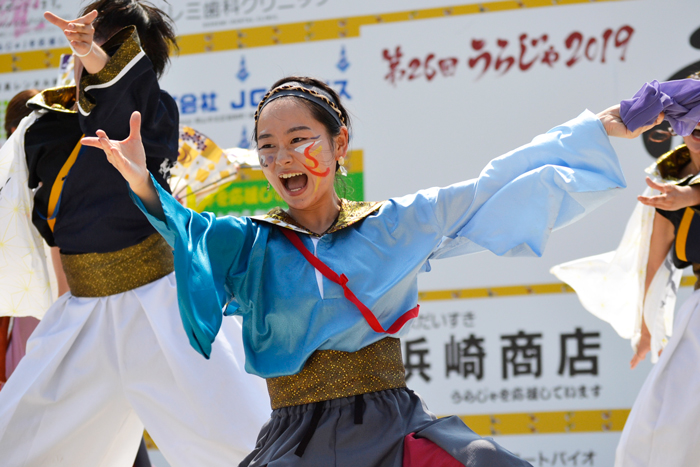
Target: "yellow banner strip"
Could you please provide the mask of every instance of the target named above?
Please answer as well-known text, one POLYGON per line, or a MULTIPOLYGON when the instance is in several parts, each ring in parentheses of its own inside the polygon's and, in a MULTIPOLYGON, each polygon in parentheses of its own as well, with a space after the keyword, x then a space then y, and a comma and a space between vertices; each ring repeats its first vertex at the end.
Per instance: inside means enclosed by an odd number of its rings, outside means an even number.
POLYGON ((526 413, 512 413, 488 415, 464 415, 460 417, 473 431, 482 436, 508 435, 547 434, 578 433, 603 432, 618 432, 622 430, 631 409, 611 409, 609 410, 590 410, 526 413))
MULTIPOLYGON (((502 286, 482 288, 459 289, 426 291, 419 292, 418 297, 419 301, 449 300, 515 296, 532 295, 573 293, 575 291, 566 284, 560 282, 556 283, 512 286, 502 286)), ((696 276, 683 276, 681 280, 681 287, 695 286, 696 276)))
POLYGON ((13 53, 9 54, 0 54, 0 73, 6 73, 35 70, 58 68, 61 55, 73 53, 69 47, 64 47, 45 50, 37 50, 13 53))
POLYGON ((303 22, 291 23, 187 35, 180 37, 180 51, 182 55, 289 44, 359 37, 361 27, 382 24, 485 13, 528 8, 548 7, 578 3, 601 3, 621 0, 518 0, 516 1, 494 1, 405 11, 303 22))
MULTIPOLYGON (((485 13, 531 8, 549 7, 576 4, 607 3, 621 0, 512 0, 486 2, 386 13, 375 15, 367 15, 274 25, 183 35, 178 38, 181 55, 199 54, 209 52, 222 51, 348 38, 360 36, 360 28, 364 26, 485 13)), ((0 73, 5 73, 53 68, 58 68, 61 54, 72 53, 68 47, 38 50, 5 54, 0 54, 0 73)))

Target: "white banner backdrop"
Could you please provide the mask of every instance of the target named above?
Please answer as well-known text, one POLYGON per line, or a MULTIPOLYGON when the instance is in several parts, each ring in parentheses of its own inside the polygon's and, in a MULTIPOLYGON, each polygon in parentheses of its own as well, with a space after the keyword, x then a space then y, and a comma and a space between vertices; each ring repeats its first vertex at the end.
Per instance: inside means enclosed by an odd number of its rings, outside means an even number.
MULTIPOLYGON (((475 177, 490 159, 529 141, 533 137, 589 108, 596 112, 631 96, 646 81, 667 79, 697 62, 700 70, 700 4, 695 0, 561 1, 524 0, 446 6, 429 0, 246 0, 178 1, 166 5, 178 25, 183 53, 174 60, 162 84, 178 101, 182 122, 201 130, 223 147, 250 146, 254 107, 274 80, 290 74, 314 75, 328 81, 340 93, 354 118, 352 148, 364 151, 364 198, 383 199, 475 177), (227 33, 248 47, 236 48, 213 33, 227 33), (198 40, 213 44, 210 51, 197 51, 198 40), (298 33, 299 39, 266 43, 298 33)), ((573 227, 554 233, 543 258, 507 259, 485 254, 433 262, 433 271, 420 277, 422 292, 473 289, 490 297, 465 299, 455 292, 435 301, 427 293, 420 314, 403 345, 409 385, 425 398, 430 408, 439 415, 459 414, 480 433, 495 435, 503 444, 538 466, 611 466, 619 432, 650 365, 630 371, 631 348, 611 328, 583 310, 573 294, 512 292, 507 298, 493 292, 499 287, 555 283, 548 270, 554 264, 615 249, 644 181, 643 169, 652 161, 641 140, 614 140, 630 188, 573 227)), ((80 8, 76 0, 28 1, 25 22, 0 13, 0 55, 65 46, 60 36, 38 20, 42 8, 53 8, 69 18, 80 8)), ((0 100, 6 100, 25 87, 46 87, 56 75, 54 70, 32 70, 0 75, 0 100)), ((8 2, 0 1, 0 11, 6 12, 8 2)), ((689 294, 684 288, 678 303, 689 294)))

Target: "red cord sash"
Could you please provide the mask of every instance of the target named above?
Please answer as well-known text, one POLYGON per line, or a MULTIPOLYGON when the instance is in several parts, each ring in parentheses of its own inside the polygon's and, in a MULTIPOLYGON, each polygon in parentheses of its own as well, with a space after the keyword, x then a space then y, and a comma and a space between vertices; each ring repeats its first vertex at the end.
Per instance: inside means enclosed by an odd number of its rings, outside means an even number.
POLYGON ((347 286, 348 278, 343 274, 339 275, 331 269, 324 263, 310 252, 303 244, 297 233, 285 228, 279 228, 287 238, 314 268, 318 270, 323 276, 342 287, 346 298, 354 304, 359 310, 373 331, 380 333, 394 334, 398 332, 408 320, 418 317, 419 305, 401 315, 386 331, 374 315, 371 310, 362 303, 347 286))

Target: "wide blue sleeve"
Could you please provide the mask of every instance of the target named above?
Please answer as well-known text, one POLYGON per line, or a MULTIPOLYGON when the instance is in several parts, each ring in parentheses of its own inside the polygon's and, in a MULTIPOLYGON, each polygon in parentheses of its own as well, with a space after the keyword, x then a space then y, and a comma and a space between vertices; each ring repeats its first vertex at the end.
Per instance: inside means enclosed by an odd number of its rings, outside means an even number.
POLYGON ((498 255, 517 256, 541 256, 552 231, 573 223, 608 200, 626 184, 618 159, 600 120, 588 110, 580 116, 537 137, 530 143, 493 160, 484 168, 478 178, 443 188, 428 189, 407 197, 390 200, 385 211, 394 211, 397 226, 405 225, 406 235, 414 235, 416 230, 411 221, 402 223, 402 217, 432 224, 430 231, 423 227, 425 248, 431 250, 429 260, 488 250, 498 255))
POLYGON ((227 278, 231 275, 245 274, 248 264, 249 255, 255 235, 253 223, 247 218, 224 217, 218 218, 212 213, 199 213, 183 207, 153 179, 166 219, 159 219, 149 212, 138 197, 130 189, 130 195, 134 202, 173 249, 176 276, 178 300, 182 322, 191 344, 202 355, 209 359, 213 342, 220 328, 222 320, 222 309, 232 296, 232 292, 227 285, 227 278))

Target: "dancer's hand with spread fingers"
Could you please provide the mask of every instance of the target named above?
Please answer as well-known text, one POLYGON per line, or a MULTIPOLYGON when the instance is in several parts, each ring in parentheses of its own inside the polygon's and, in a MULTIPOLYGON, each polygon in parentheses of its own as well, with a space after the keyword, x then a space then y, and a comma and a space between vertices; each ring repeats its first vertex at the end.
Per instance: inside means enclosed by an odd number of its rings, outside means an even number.
POLYGON ((121 141, 111 140, 103 130, 98 130, 95 137, 86 137, 81 140, 83 145, 102 149, 105 153, 109 162, 117 169, 129 184, 132 191, 139 197, 150 212, 160 218, 164 218, 161 204, 147 168, 145 152, 140 133, 141 121, 141 114, 136 111, 130 117, 130 134, 126 139, 121 141))
POLYGON ((642 204, 668 211, 675 211, 687 207, 700 205, 700 186, 681 186, 671 183, 655 183, 650 177, 646 177, 646 182, 649 187, 660 192, 660 195, 650 196, 638 196, 637 198, 642 204))
POLYGON ((66 20, 48 11, 44 13, 44 18, 52 24, 61 29, 69 42, 74 54, 82 63, 88 73, 93 74, 101 71, 109 60, 109 56, 100 46, 99 41, 95 42, 95 30, 92 24, 98 16, 98 12, 94 10, 79 18, 72 20, 66 20))
POLYGON ((648 130, 661 123, 664 118, 664 112, 660 113, 656 120, 653 124, 639 128, 634 131, 630 131, 623 122, 620 113, 620 105, 618 104, 607 109, 597 114, 597 116, 601 121, 608 135, 611 136, 626 138, 631 139, 636 137, 648 130))

